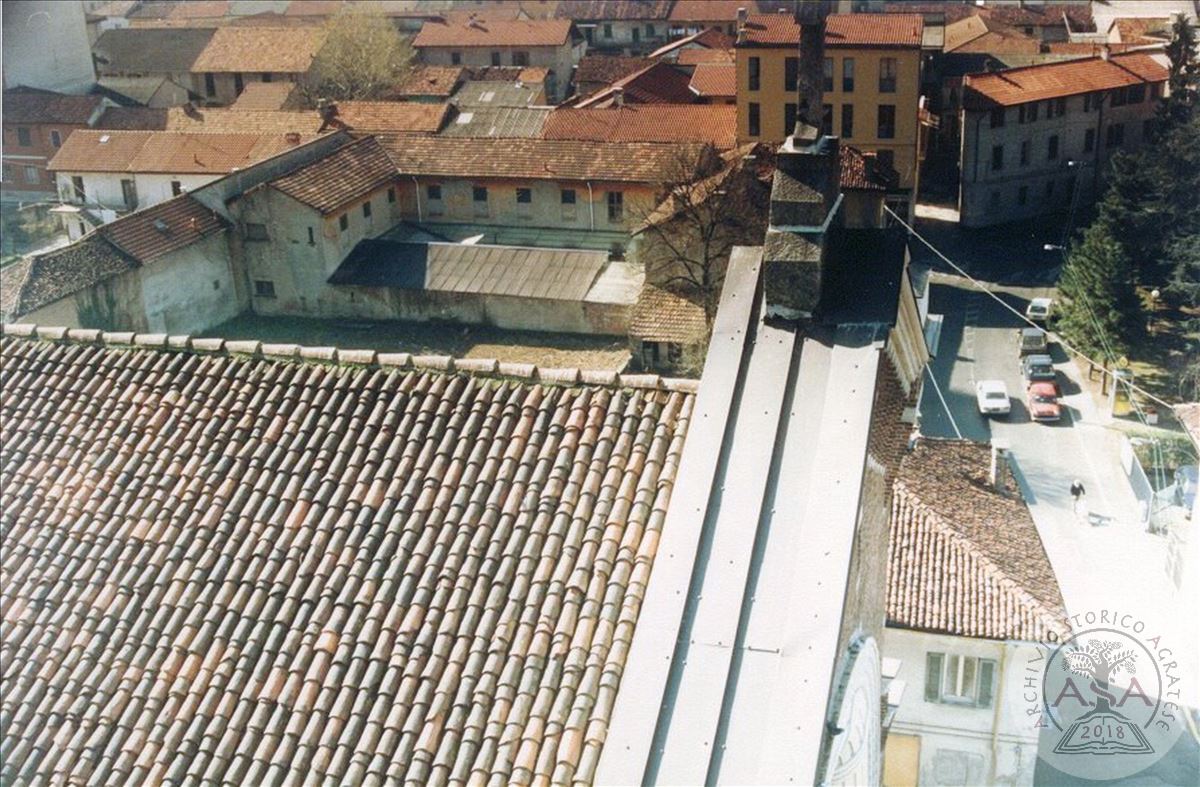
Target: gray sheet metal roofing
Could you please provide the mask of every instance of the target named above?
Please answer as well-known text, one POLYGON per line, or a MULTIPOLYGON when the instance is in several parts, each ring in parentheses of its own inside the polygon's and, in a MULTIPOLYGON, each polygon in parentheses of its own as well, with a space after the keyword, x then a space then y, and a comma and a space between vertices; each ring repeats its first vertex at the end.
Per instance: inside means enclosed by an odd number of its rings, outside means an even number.
POLYGON ((0 707, 0 782, 267 784, 584 783, 592 780, 658 543, 694 398, 680 387, 619 388, 580 384, 578 369, 561 384, 436 371, 404 357, 193 339, 39 330, 42 339, 11 337, 1 340, 0 503, 4 605, 0 707))
POLYGON ((584 299, 607 261, 608 253, 595 251, 445 243, 410 243, 381 239, 360 241, 330 278, 330 283, 462 293, 576 301, 584 299))

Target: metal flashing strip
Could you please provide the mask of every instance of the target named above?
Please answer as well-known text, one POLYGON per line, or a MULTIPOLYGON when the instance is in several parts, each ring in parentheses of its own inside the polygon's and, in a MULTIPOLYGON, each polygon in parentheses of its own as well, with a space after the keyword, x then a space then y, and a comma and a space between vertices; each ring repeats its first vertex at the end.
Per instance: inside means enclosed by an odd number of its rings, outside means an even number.
POLYGON ((818 225, 777 225, 771 224, 768 229, 781 232, 807 234, 823 234, 827 232, 835 215, 838 213, 844 198, 844 194, 839 193, 833 206, 831 207, 822 223, 818 225))
POLYGON ((740 369, 755 307, 762 257, 761 247, 735 247, 731 257, 689 431, 654 566, 628 656, 596 778, 598 784, 629 785, 642 783, 651 754, 651 746, 663 701, 704 525, 704 520, 726 437, 732 404, 744 370, 740 369))

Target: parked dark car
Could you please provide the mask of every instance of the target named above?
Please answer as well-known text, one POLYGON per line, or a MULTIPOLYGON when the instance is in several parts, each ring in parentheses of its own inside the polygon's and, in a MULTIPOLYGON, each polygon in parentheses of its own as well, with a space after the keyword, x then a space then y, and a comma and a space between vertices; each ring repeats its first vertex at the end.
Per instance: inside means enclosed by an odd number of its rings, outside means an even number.
POLYGON ((1056 383, 1056 373, 1051 356, 1043 354, 1025 355, 1021 363, 1022 373, 1026 382, 1038 382, 1042 381, 1056 383))

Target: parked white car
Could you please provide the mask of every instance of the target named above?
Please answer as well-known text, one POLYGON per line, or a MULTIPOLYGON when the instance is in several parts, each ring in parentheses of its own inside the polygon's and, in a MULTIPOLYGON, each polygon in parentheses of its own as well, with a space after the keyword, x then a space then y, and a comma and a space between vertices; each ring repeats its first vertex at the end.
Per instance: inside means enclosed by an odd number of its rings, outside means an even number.
POLYGON ((980 413, 985 416, 994 415, 1008 415, 1011 410, 1011 404, 1005 383, 1000 380, 983 380, 976 383, 976 391, 977 405, 980 413))
POLYGON ((1037 297, 1032 299, 1027 306, 1025 314, 1026 318, 1035 323, 1045 324, 1050 316, 1053 302, 1052 298, 1042 297, 1037 297))

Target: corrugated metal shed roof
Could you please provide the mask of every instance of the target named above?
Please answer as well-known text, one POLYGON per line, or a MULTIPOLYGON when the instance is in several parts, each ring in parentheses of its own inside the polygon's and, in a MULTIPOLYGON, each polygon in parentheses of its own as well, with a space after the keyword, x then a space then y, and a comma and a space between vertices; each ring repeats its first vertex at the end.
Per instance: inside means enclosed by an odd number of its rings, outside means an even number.
POLYGON ((328 281, 332 284, 383 287, 459 293, 577 301, 584 300, 608 258, 607 253, 594 251, 444 243, 411 243, 380 239, 368 239, 358 243, 328 281))

